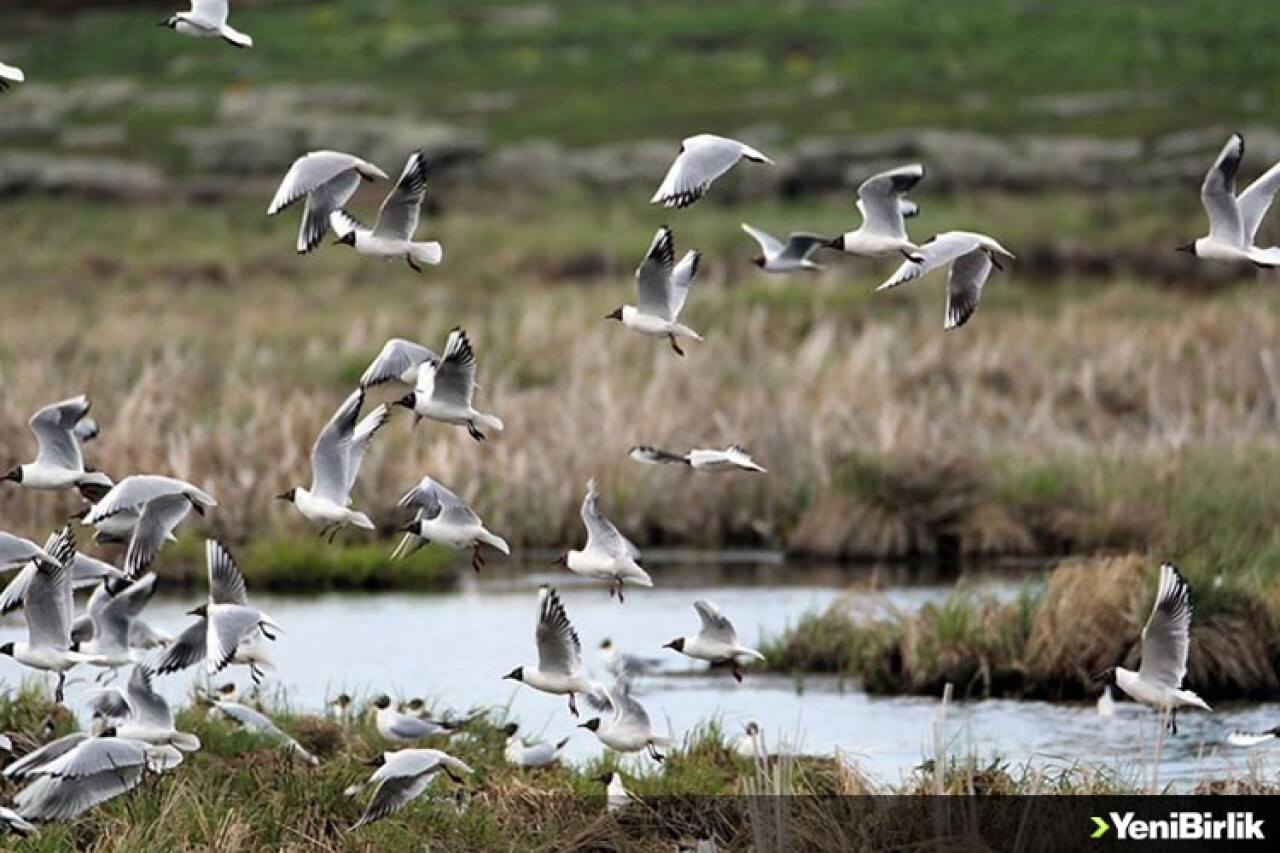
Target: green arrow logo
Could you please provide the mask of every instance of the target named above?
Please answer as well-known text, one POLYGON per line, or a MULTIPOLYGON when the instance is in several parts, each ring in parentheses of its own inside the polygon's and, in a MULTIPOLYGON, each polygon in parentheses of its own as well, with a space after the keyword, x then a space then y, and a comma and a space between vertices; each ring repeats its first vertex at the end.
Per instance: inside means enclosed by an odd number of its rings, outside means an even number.
POLYGON ((1107 822, 1101 818, 1093 815, 1092 819, 1097 827, 1090 837, 1094 839, 1102 837, 1110 828, 1107 822))

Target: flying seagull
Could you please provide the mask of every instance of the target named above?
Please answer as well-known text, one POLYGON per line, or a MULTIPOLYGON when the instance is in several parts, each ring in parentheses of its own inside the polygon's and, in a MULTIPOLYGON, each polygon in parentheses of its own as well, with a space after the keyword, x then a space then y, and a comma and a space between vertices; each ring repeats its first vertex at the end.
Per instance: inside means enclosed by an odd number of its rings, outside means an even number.
POLYGON ((13 535, 6 532, 0 532, 0 572, 6 571, 26 566, 29 562, 34 561, 45 566, 52 567, 60 565, 57 555, 24 538, 13 535))
MULTIPOLYGON (((155 574, 148 574, 136 581, 108 578, 95 588, 86 605, 90 628, 87 639, 79 641, 78 651, 101 659, 96 665, 116 669, 135 663, 133 639, 133 628, 155 591, 156 578, 155 574)), ((72 625, 72 638, 75 642, 75 624, 72 625)))
POLYGON ((1258 248, 1254 243, 1261 221, 1266 214, 1280 185, 1280 163, 1273 166, 1240 194, 1236 195, 1236 179, 1244 154, 1244 141, 1240 133, 1231 136, 1205 177, 1200 192, 1201 200, 1209 219, 1209 234, 1177 249, 1205 259, 1228 261, 1248 261, 1260 267, 1280 267, 1280 247, 1258 248))
POLYGON ((544 693, 567 696, 569 710, 576 717, 578 713, 575 698, 576 693, 593 694, 600 688, 585 675, 581 655, 581 643, 555 590, 545 585, 538 590, 538 613, 535 634, 538 656, 537 667, 519 666, 503 677, 528 685, 544 693))
POLYGON ((392 559, 406 556, 429 542, 435 542, 457 549, 472 549, 472 567, 478 573, 484 564, 480 545, 487 545, 508 556, 511 550, 505 540, 486 529, 478 515, 454 493, 427 476, 401 498, 398 505, 401 509, 416 509, 417 517, 402 528, 404 536, 391 555, 392 559))
POLYGON ((286 752, 313 766, 319 766, 319 760, 309 752, 295 739, 280 729, 269 717, 254 709, 234 701, 219 699, 213 702, 215 708, 228 718, 238 723, 247 731, 281 745, 286 752))
POLYGON ((745 657, 763 661, 766 657, 758 651, 744 646, 739 642, 734 626, 713 603, 700 599, 692 604, 702 622, 697 634, 677 638, 663 646, 693 658, 708 661, 714 666, 728 666, 735 680, 741 682, 743 678, 739 660, 745 657))
POLYGON ((136 513, 125 557, 124 572, 132 578, 147 569, 179 523, 193 510, 199 515, 218 504, 211 495, 185 481, 164 476, 136 475, 124 478, 95 504, 84 518, 82 524, 102 529, 102 525, 110 525, 114 516, 136 513))
POLYGON ((438 366, 440 359, 435 352, 424 346, 404 339, 395 338, 387 341, 377 356, 367 369, 360 379, 360 388, 365 389, 390 381, 397 381, 412 386, 417 384, 421 366, 427 363, 438 366))
POLYGON ((571 550, 557 558, 553 563, 565 566, 574 573, 588 577, 609 581, 611 598, 615 593, 623 601, 623 585, 628 582, 645 587, 652 587, 652 579, 638 563, 640 552, 599 509, 597 483, 592 479, 588 483, 580 514, 587 531, 587 541, 582 550, 571 550))
POLYGON ((628 753, 646 750, 655 761, 661 762, 665 759, 658 749, 675 747, 675 742, 668 738, 653 734, 648 712, 630 694, 630 688, 626 678, 620 678, 611 686, 602 688, 602 698, 588 694, 588 702, 602 712, 608 712, 607 717, 595 717, 578 726, 593 732, 604 745, 618 752, 628 753))
POLYGON ((1195 707, 1212 712, 1210 706, 1193 692, 1181 688, 1187 668, 1193 607, 1190 586, 1171 563, 1163 563, 1160 568, 1160 579, 1154 606, 1142 634, 1142 656, 1139 670, 1135 672, 1122 667, 1111 667, 1100 674, 1099 679, 1106 684, 1114 684, 1135 700, 1169 714, 1168 728, 1173 735, 1177 733, 1176 716, 1178 707, 1195 707))
POLYGON ((37 455, 33 462, 14 467, 4 475, 4 479, 35 490, 61 490, 73 488, 84 489, 88 498, 99 497, 113 486, 112 480, 102 472, 87 470, 84 464, 81 446, 83 436, 96 436, 97 425, 87 418, 91 403, 83 394, 42 408, 30 419, 29 426, 37 441, 37 455), (88 430, 77 433, 80 424, 87 424, 88 430))
POLYGON ((422 264, 437 265, 442 262, 443 252, 439 242, 414 242, 413 238, 419 223, 420 209, 426 193, 426 156, 420 150, 410 156, 399 180, 382 204, 376 221, 372 229, 365 226, 341 209, 334 210, 330 217, 331 228, 340 236, 336 243, 353 247, 360 254, 391 260, 403 258, 412 269, 422 273, 422 264))
POLYGON ((528 744, 518 733, 518 725, 514 722, 506 725, 503 730, 507 737, 504 752, 504 758, 507 763, 517 767, 536 768, 549 766, 558 762, 562 751, 567 744, 570 738, 566 737, 555 744, 549 743, 528 744))
POLYGON ((20 83, 25 81, 25 76, 23 71, 16 67, 0 62, 0 91, 5 91, 13 83, 20 83))
POLYGON ((486 437, 479 427, 500 432, 505 428, 503 422, 497 416, 477 411, 472 402, 475 383, 476 359, 465 330, 455 327, 450 333, 441 359, 436 362, 426 360, 419 366, 415 390, 396 401, 396 405, 410 409, 416 416, 415 423, 424 418, 455 426, 465 426, 473 439, 483 441, 486 437))
POLYGON ((674 259, 673 235, 668 227, 662 226, 658 230, 644 259, 636 272, 638 306, 625 305, 614 310, 604 319, 621 321, 627 328, 645 335, 668 338, 672 349, 679 355, 685 355, 676 339, 683 336, 700 342, 704 339, 695 331, 677 321, 687 298, 690 286, 698 271, 701 255, 697 249, 689 250, 677 265, 674 259))
POLYGON ((856 229, 833 239, 827 244, 831 248, 855 255, 871 257, 900 254, 911 260, 919 259, 919 248, 908 238, 904 218, 914 214, 917 208, 902 197, 915 187, 925 175, 924 167, 918 163, 875 174, 860 185, 856 205, 862 217, 862 224, 856 229))
POLYGON ((228 0, 191 0, 191 7, 189 11, 175 13, 160 24, 187 36, 202 38, 221 38, 237 48, 248 48, 253 46, 253 38, 238 31, 228 24, 229 6, 228 0))
POLYGON ((663 662, 659 658, 647 657, 620 651, 609 637, 601 641, 599 649, 599 655, 607 670, 614 676, 635 676, 648 674, 660 668, 663 662))
POLYGON ((734 471, 738 470, 766 474, 766 470, 753 460, 745 448, 737 444, 732 444, 723 450, 709 449, 694 449, 682 455, 642 445, 634 447, 629 451, 629 456, 632 460, 646 464, 672 464, 685 465, 696 471, 719 472, 734 471))
POLYGON ((762 153, 736 140, 709 134, 700 134, 683 140, 679 153, 651 200, 652 204, 660 204, 668 208, 683 208, 692 204, 705 195, 714 181, 727 172, 743 158, 756 163, 773 164, 773 160, 762 153))
POLYGON ((138 664, 134 668, 122 697, 129 713, 120 716, 117 706, 112 716, 122 721, 116 725, 116 736, 158 746, 171 746, 183 752, 194 752, 202 746, 199 738, 193 734, 176 730, 173 713, 167 701, 154 688, 152 682, 153 671, 145 664, 138 664))
POLYGON ((1238 747, 1251 747, 1280 738, 1280 726, 1260 732, 1231 731, 1226 738, 1226 742, 1230 745, 1238 747))
POLYGON ((456 774, 473 772, 467 764, 448 754, 434 749, 405 749, 392 752, 385 752, 366 764, 378 768, 367 781, 350 786, 344 793, 353 797, 369 784, 377 785, 373 796, 364 813, 350 829, 355 830, 398 811, 423 793, 434 775, 441 772, 460 785, 463 780, 456 774))
POLYGON ((310 490, 298 486, 276 496, 276 498, 292 503, 307 520, 320 526, 319 536, 332 540, 343 526, 351 524, 366 530, 374 530, 375 526, 366 514, 350 509, 351 491, 359 472, 363 456, 376 432, 388 421, 389 409, 382 403, 362 420, 358 420, 364 399, 364 390, 356 389, 344 402, 317 437, 311 454, 312 484, 310 490))
POLYGON ((301 199, 306 198, 296 245, 298 253, 309 253, 318 245, 330 228, 330 215, 344 207, 364 180, 388 179, 388 175, 375 165, 352 155, 337 151, 322 150, 311 152, 297 159, 288 170, 267 210, 267 216, 274 216, 301 199))
POLYGON ((954 231, 940 234, 918 248, 918 260, 908 260, 876 290, 884 290, 916 279, 950 264, 944 329, 950 330, 965 324, 977 309, 983 287, 993 268, 1003 269, 999 258, 1012 260, 1015 256, 992 238, 972 232, 954 231))
POLYGON ((788 235, 785 244, 771 235, 744 222, 740 227, 759 244, 760 254, 752 258, 752 263, 765 272, 784 273, 800 270, 818 271, 823 268, 809 258, 819 248, 830 245, 831 239, 810 233, 794 232, 788 235))

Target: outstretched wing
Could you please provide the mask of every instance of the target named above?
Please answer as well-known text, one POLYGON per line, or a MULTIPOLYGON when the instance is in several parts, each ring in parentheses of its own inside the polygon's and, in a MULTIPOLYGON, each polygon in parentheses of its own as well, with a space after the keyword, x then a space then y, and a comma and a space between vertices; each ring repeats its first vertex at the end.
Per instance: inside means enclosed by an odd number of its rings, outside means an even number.
POLYGON ((921 164, 913 164, 877 174, 862 183, 858 190, 858 207, 864 218, 864 226, 869 232, 900 240, 907 240, 901 197, 923 179, 925 171, 921 164))
POLYGON ((247 585, 233 558, 224 546, 216 540, 209 538, 206 542, 206 557, 208 569, 210 601, 215 604, 233 604, 248 606, 247 585))
POLYGON ((1190 631, 1193 609, 1190 587, 1173 564, 1165 563, 1160 566, 1160 582, 1152 612, 1142 633, 1142 657, 1138 673, 1144 681, 1179 690, 1186 672, 1190 640, 1190 631))
POLYGON ((476 366, 475 356, 465 330, 461 328, 454 328, 449 335, 441 361, 436 365, 424 364, 419 373, 418 391, 435 401, 466 409, 471 406, 476 366))
POLYGON ((313 476, 311 493, 343 507, 347 502, 347 475, 348 451, 364 399, 364 390, 356 389, 344 402, 321 431, 313 447, 311 459, 313 476))
POLYGON ((539 616, 535 634, 539 660, 538 671, 572 675, 581 669, 581 646, 578 635, 569 620, 563 605, 554 589, 544 586, 539 589, 539 616))
POLYGON ((426 362, 438 362, 439 358, 432 350, 410 341, 396 338, 387 341, 380 352, 362 376, 360 382, 360 388, 368 388, 385 382, 401 379, 407 371, 426 362))
POLYGON ((637 289, 637 307, 642 313, 671 320, 671 281, 674 268, 674 248, 672 231, 666 226, 662 226, 657 231, 643 261, 636 271, 637 289))
POLYGON ((588 491, 581 508, 580 514, 588 534, 586 549, 599 548, 617 556, 629 556, 634 559, 639 558, 639 551, 598 508, 598 491, 596 483, 593 478, 588 484, 588 491))
POLYGON ((701 620, 701 635, 707 639, 732 645, 737 645, 737 635, 733 625, 711 602, 704 600, 696 600, 693 605, 701 620))
POLYGON ((36 465, 46 465, 78 471, 83 470, 83 460, 79 441, 72 432, 90 410, 90 403, 83 394, 42 408, 29 420, 29 425, 37 440, 38 449, 35 461, 36 465))
POLYGON ((1234 246, 1242 246, 1244 242, 1244 229, 1241 209, 1235 194, 1236 176, 1243 158, 1244 148, 1243 138, 1237 133, 1230 138, 1207 173, 1201 187, 1201 200, 1209 218, 1210 230, 1208 239, 1234 246))
POLYGON ((425 153, 418 151, 411 155, 397 184, 384 201, 373 229, 374 236, 391 240, 410 240, 418 226, 421 205, 425 197, 427 179, 425 153))

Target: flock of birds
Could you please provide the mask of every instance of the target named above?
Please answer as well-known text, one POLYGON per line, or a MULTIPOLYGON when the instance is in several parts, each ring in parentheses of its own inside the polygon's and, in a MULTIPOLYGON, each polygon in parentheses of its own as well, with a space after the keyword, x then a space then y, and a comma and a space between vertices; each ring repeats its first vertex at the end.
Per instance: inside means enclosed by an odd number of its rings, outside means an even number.
MULTIPOLYGON (((28 833, 38 822, 66 820, 141 783, 146 773, 170 771, 201 746, 198 737, 176 729, 173 712, 152 681, 201 664, 210 677, 233 665, 247 667, 255 683, 273 666, 266 646, 284 629, 253 603, 233 556, 220 542, 207 539, 208 596, 188 612, 191 622, 174 637, 147 624, 141 616, 157 585, 150 566, 190 512, 202 515, 218 506, 214 497, 195 485, 169 476, 139 474, 116 481, 85 463, 83 448, 99 434, 86 396, 77 396, 39 409, 29 422, 38 447, 34 461, 14 467, 3 479, 32 490, 77 490, 88 505, 73 517, 92 530, 95 543, 122 548, 121 567, 79 552, 70 521, 42 545, 0 531, 0 571, 17 571, 0 596, 0 611, 23 610, 29 639, 0 645, 0 652, 27 668, 56 675, 55 700, 62 704, 67 672, 79 665, 98 669, 100 684, 87 696, 93 727, 46 743, 6 766, 4 776, 27 783, 0 817, 12 829, 28 833), (72 591, 91 589, 83 614, 76 618, 72 591), (123 689, 103 685, 124 669, 131 670, 123 689)), ((477 442, 505 428, 500 417, 474 408, 476 357, 464 328, 453 329, 440 354, 410 340, 390 339, 316 438, 311 457, 311 484, 278 494, 330 541, 345 526, 374 530, 369 516, 351 506, 363 454, 398 406, 415 417, 465 429, 477 442), (391 382, 410 387, 408 393, 361 416, 368 391, 391 382)), ((949 267, 945 329, 962 326, 973 316, 990 273, 1015 257, 996 240, 980 233, 953 230, 917 244, 905 225, 920 209, 907 195, 926 177, 923 165, 912 164, 873 175, 858 187, 859 227, 836 237, 794 232, 783 241, 743 222, 742 229, 760 245, 753 263, 770 274, 821 269, 812 257, 821 250, 903 260, 879 289, 887 289, 949 267)), ((404 262, 418 273, 443 261, 440 243, 415 239, 429 168, 423 152, 412 153, 370 227, 345 209, 363 182, 389 178, 377 165, 341 151, 314 151, 299 158, 288 171, 266 212, 272 216, 303 202, 296 250, 311 253, 329 234, 361 255, 404 262)), ((585 671, 579 637, 556 590, 545 586, 538 591, 535 630, 536 663, 514 667, 505 678, 567 701, 568 713, 579 717, 578 697, 599 714, 580 724, 616 753, 646 753, 658 763, 677 742, 657 732, 630 683, 654 661, 621 653, 606 639, 601 650, 616 680, 596 682, 585 671)), ((1139 702, 1162 711, 1173 734, 1179 707, 1210 708, 1184 687, 1192 614, 1191 589, 1175 567, 1164 564, 1152 613, 1143 632, 1140 669, 1113 667, 1098 677, 1139 702)), ((1243 138, 1233 135, 1204 179, 1201 196, 1210 221, 1209 235, 1180 248, 1207 259, 1280 266, 1280 248, 1252 245, 1280 182, 1279 164, 1237 196, 1234 182, 1244 154, 1243 138)), ((681 340, 702 341, 702 336, 679 320, 702 261, 696 248, 676 260, 674 234, 660 226, 636 272, 637 299, 606 316, 640 334, 663 339, 682 357, 681 340)), ((391 557, 398 559, 430 542, 470 551, 476 572, 484 565, 483 547, 508 555, 511 549, 459 495, 427 476, 402 496, 398 506, 413 515, 391 557)), ((557 558, 570 572, 603 582, 622 603, 625 586, 652 587, 638 549, 601 510, 596 482, 590 481, 580 510, 587 543, 557 558)), ((768 166, 771 158, 738 140, 703 133, 686 139, 650 202, 672 209, 686 208, 706 195, 715 181, 743 160, 768 166)), ((407 747, 375 757, 373 775, 347 792, 376 788, 356 829, 406 806, 440 773, 459 781, 471 768, 443 750, 407 747)), ((733 624, 715 605, 694 601, 699 628, 664 647, 724 669, 741 682, 744 662, 764 657, 740 642, 733 624)), ((466 736, 455 722, 431 719, 420 700, 402 709, 381 695, 370 706, 378 733, 391 744, 412 744, 436 736, 466 736)), ((629 454, 638 463, 682 465, 693 471, 766 473, 744 447, 676 452, 638 445, 629 454)), ((181 34, 251 47, 253 39, 229 26, 227 0, 193 0, 192 8, 161 23, 181 34)), ((207 699, 215 710, 314 765, 318 760, 228 685, 207 699)), ((528 744, 510 723, 504 756, 517 766, 542 766, 557 760, 565 744, 528 744)), ((601 778, 611 812, 631 800, 619 773, 601 778)), ((747 758, 765 754, 763 735, 753 722, 736 749, 747 758)), ((1228 741, 1248 746, 1280 735, 1280 728, 1259 734, 1233 733, 1228 741)), ((0 89, 24 80, 23 71, 0 63, 0 89)), ((342 695, 333 710, 349 716, 352 700, 342 695)))

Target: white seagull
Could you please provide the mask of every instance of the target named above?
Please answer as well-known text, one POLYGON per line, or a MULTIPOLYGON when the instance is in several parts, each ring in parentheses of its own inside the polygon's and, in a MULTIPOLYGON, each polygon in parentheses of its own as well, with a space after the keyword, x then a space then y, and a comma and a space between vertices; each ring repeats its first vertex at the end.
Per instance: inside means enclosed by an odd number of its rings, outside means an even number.
POLYGON ((767 759, 767 753, 764 735, 757 723, 749 720, 745 727, 743 736, 735 744, 734 751, 737 756, 750 760, 767 759))
POLYGON ((713 603, 700 599, 692 604, 702 622, 697 634, 677 638, 663 646, 693 658, 708 661, 714 666, 728 666, 735 680, 739 682, 743 680, 739 658, 751 658, 762 661, 766 658, 758 651, 744 646, 739 642, 735 628, 713 603))
POLYGON ((587 698, 590 704, 600 710, 610 712, 607 718, 595 717, 578 726, 593 732, 604 745, 618 752, 628 753, 646 750, 655 761, 661 762, 665 758, 658 750, 662 748, 674 748, 675 742, 671 739, 653 734, 647 711, 630 695, 628 681, 624 678, 619 678, 612 687, 602 687, 603 699, 589 694, 587 698))
POLYGON ((606 811, 610 814, 616 814, 632 803, 636 799, 626 790, 621 774, 615 771, 610 771, 595 779, 606 786, 606 811))
POLYGON ((221 38, 237 48, 248 48, 253 46, 253 39, 249 35, 239 32, 227 23, 229 12, 229 0, 191 0, 191 7, 189 11, 175 13, 160 24, 188 36, 200 38, 221 38))
POLYGON ((561 752, 570 739, 567 737, 554 744, 548 743, 528 745, 518 733, 518 724, 509 722, 503 730, 507 737, 504 752, 504 758, 507 763, 517 767, 534 768, 544 767, 557 763, 560 759, 561 752))
POLYGON ((1122 667, 1110 667, 1098 677, 1107 684, 1115 684, 1134 700, 1169 714, 1168 727, 1172 734, 1177 734, 1176 715, 1178 707, 1195 707, 1212 712, 1210 706, 1194 692, 1181 688, 1187 668, 1193 607, 1190 586, 1171 563, 1163 563, 1160 568, 1160 580, 1155 603, 1142 634, 1142 655, 1139 670, 1135 672, 1122 667))
POLYGON ((999 258, 1012 260, 1015 256, 992 238, 972 232, 954 231, 940 234, 918 248, 918 260, 905 261, 892 276, 876 289, 883 290, 914 280, 950 264, 944 328, 948 330, 964 325, 977 309, 983 287, 993 268, 1004 270, 999 258))
POLYGON ((554 695, 567 695, 569 711, 576 717, 578 713, 575 698, 576 693, 592 694, 601 689, 585 675, 581 658, 581 643, 555 590, 543 585, 538 591, 538 616, 535 633, 538 656, 537 667, 519 666, 503 677, 528 685, 537 690, 554 695))
POLYGON ((587 531, 587 542, 582 550, 571 550, 557 558, 553 563, 565 566, 574 573, 588 577, 609 581, 611 598, 614 594, 623 602, 623 585, 628 582, 645 587, 652 587, 652 579, 638 563, 640 552, 599 509, 596 481, 592 479, 588 484, 580 514, 587 531))
POLYGON ((396 559, 412 553, 431 541, 456 549, 472 549, 472 567, 478 573, 484 564, 480 545, 487 545, 508 556, 511 550, 505 540, 486 529, 480 517, 454 493, 427 476, 401 498, 397 506, 402 509, 417 509, 417 517, 401 529, 405 534, 390 557, 396 559))
POLYGON ((735 140, 710 134, 700 134, 683 140, 679 153, 669 169, 662 183, 650 201, 671 208, 683 208, 692 204, 705 195, 714 181, 727 172, 743 158, 756 163, 773 164, 773 160, 757 150, 735 140))
POLYGON ((752 263, 765 272, 784 273, 800 270, 818 271, 824 268, 809 258, 815 250, 830 245, 831 239, 822 236, 808 233, 794 232, 788 235, 785 244, 771 235, 744 222, 741 226, 742 230, 753 238, 759 245, 761 253, 752 259, 752 263))
POLYGON ((310 490, 298 486, 276 496, 276 498, 292 503, 307 520, 320 526, 319 536, 332 538, 348 523, 369 531, 376 527, 366 514, 350 509, 351 491, 359 472, 363 457, 374 435, 388 420, 389 410, 386 404, 381 404, 362 420, 357 421, 364 401, 364 390, 358 389, 348 397, 318 435, 311 454, 312 484, 310 490))
POLYGON ((414 411, 416 423, 424 418, 456 426, 465 426, 473 439, 483 441, 486 437, 480 427, 500 432, 505 428, 503 423, 497 416, 477 411, 473 406, 472 400, 475 387, 476 359, 465 330, 456 327, 450 332, 442 358, 438 361, 425 360, 419 367, 414 391, 397 400, 395 404, 414 411))
POLYGON ((48 566, 55 566, 60 565, 58 558, 50 552, 27 539, 4 532, 0 532, 0 572, 6 571, 25 566, 32 561, 48 566))
POLYGON ((366 764, 378 768, 366 782, 349 786, 344 793, 352 797, 369 784, 376 784, 377 788, 364 813, 350 829, 354 830, 400 810, 425 791, 433 775, 442 772, 456 783, 461 784, 463 780, 456 774, 473 772, 467 764, 448 754, 434 749, 406 749, 392 752, 385 752, 366 764))
POLYGON ((281 745, 286 752, 313 766, 318 766, 320 762, 314 755, 309 752, 295 739, 280 729, 270 718, 258 711, 243 704, 225 699, 214 700, 214 707, 228 718, 237 722, 247 731, 281 745))
MULTIPOLYGON (((140 663, 134 668, 123 694, 123 699, 129 711, 116 726, 117 737, 140 741, 155 746, 172 746, 183 752, 197 751, 201 745, 199 738, 193 734, 176 730, 172 711, 167 701, 152 686, 152 669, 140 663)), ((118 712, 111 715, 120 719, 118 712)))
POLYGON ((701 256, 698 250, 689 250, 677 265, 674 260, 674 249, 672 231, 663 225, 658 230, 644 260, 636 271, 638 306, 623 305, 607 315, 604 319, 619 321, 628 328, 645 335, 668 338, 672 349, 679 355, 685 355, 676 338, 684 337, 699 341, 704 340, 697 332, 678 321, 692 282, 698 271, 701 256))
POLYGON ((199 515, 218 504, 211 495, 185 481, 164 476, 136 475, 121 480, 89 510, 81 523, 101 529, 104 524, 109 525, 115 516, 136 514, 126 551, 124 570, 128 576, 133 577, 144 571, 156 557, 164 543, 172 538, 172 532, 192 509, 199 515))
POLYGON ((311 152, 297 159, 288 170, 267 210, 268 217, 276 215, 302 198, 306 200, 296 245, 298 253, 310 253, 321 241, 329 229, 331 215, 344 207, 364 180, 388 179, 388 175, 375 165, 352 155, 337 151, 321 150, 311 152))
POLYGON ((421 264, 437 265, 442 261, 443 251, 439 242, 414 242, 413 237, 419 224, 420 210, 426 191, 426 160, 424 152, 418 151, 410 156, 399 180, 382 204, 376 222, 372 228, 364 226, 343 210, 334 210, 330 217, 330 224, 339 237, 336 243, 353 247, 360 254, 391 260, 403 258, 411 268, 421 273, 421 264))
POLYGON ((829 247, 851 254, 870 257, 900 254, 911 260, 919 259, 919 248, 908 238, 904 218, 915 213, 917 208, 903 198, 926 174, 921 164, 912 164, 874 175, 862 183, 858 190, 857 207, 864 221, 858 228, 833 239, 828 243, 829 247))
POLYGON ((35 490, 60 490, 74 488, 87 488, 87 497, 100 496, 113 486, 111 479, 102 472, 86 470, 81 449, 82 435, 96 436, 96 424, 86 418, 91 404, 83 394, 42 408, 29 420, 29 426, 37 441, 37 454, 34 462, 16 466, 4 475, 4 479, 35 490), (84 422, 93 428, 77 434, 77 428, 84 422))
POLYGON ((11 83, 20 83, 25 81, 25 73, 19 68, 0 62, 0 91, 4 91, 9 87, 11 83))
POLYGON ((1115 713, 1115 703, 1110 684, 1104 685, 1103 692, 1097 700, 1096 707, 1099 717, 1103 719, 1109 719, 1113 717, 1115 713))
POLYGON ((410 386, 416 386, 421 366, 426 363, 438 365, 440 358, 435 352, 424 346, 404 339, 394 338, 387 341, 360 379, 360 387, 365 389, 390 381, 397 381, 410 386))
POLYGON ((1236 179, 1244 152, 1244 138, 1237 133, 1232 135, 1205 176, 1200 193, 1202 203, 1208 215, 1210 228, 1208 236, 1177 248, 1201 258, 1226 261, 1249 261, 1260 267, 1280 267, 1280 247, 1258 248, 1254 243, 1261 221, 1266 214, 1280 185, 1280 163, 1273 166, 1237 197, 1236 179))
MULTIPOLYGON (((91 627, 88 639, 79 642, 78 651, 98 658, 94 665, 116 669, 135 663, 133 636, 133 628, 155 591, 156 575, 148 574, 134 582, 109 578, 95 588, 87 604, 87 613, 91 627)), ((74 640, 76 630, 73 625, 72 634, 74 640)))
POLYGON ((416 714, 402 712, 394 707, 389 696, 384 694, 375 698, 370 709, 375 719, 375 726, 380 736, 387 741, 402 743, 418 741, 449 730, 452 726, 436 722, 416 714))
POLYGON ((1230 745, 1238 747, 1251 747, 1280 738, 1280 725, 1271 729, 1261 732, 1231 731, 1226 738, 1226 742, 1230 745))
POLYGON ((663 662, 657 658, 640 656, 619 650, 610 638, 605 638, 601 643, 599 649, 599 655, 607 670, 614 676, 629 676, 644 675, 659 669, 663 662))
POLYGON ((732 444, 723 450, 711 449, 694 449, 682 455, 644 445, 633 447, 629 452, 629 457, 634 461, 646 464, 678 464, 688 466, 694 470, 712 472, 743 471, 758 473, 767 473, 765 469, 753 460, 747 450, 738 444, 732 444))
MULTIPOLYGON (((108 578, 125 579, 124 573, 107 563, 77 552, 72 559, 71 570, 71 583, 74 590, 96 585, 100 581, 108 578)), ((40 559, 29 559, 0 593, 0 615, 7 614, 22 607, 31 581, 39 569, 40 559)), ((57 530, 47 538, 43 548, 35 550, 46 553, 53 548, 63 532, 57 530)), ((77 618, 72 626, 72 641, 87 640, 88 636, 77 636, 77 626, 83 618, 87 623, 88 617, 77 618)), ((18 540, 19 544, 15 546, 20 552, 28 551, 26 545, 21 545, 27 540, 18 540)), ((0 555, 0 572, 9 568, 0 555)), ((0 534, 1 541, 6 534, 0 534)), ((27 544, 34 548, 32 542, 27 544)), ((87 633, 91 635, 91 627, 87 633)))

